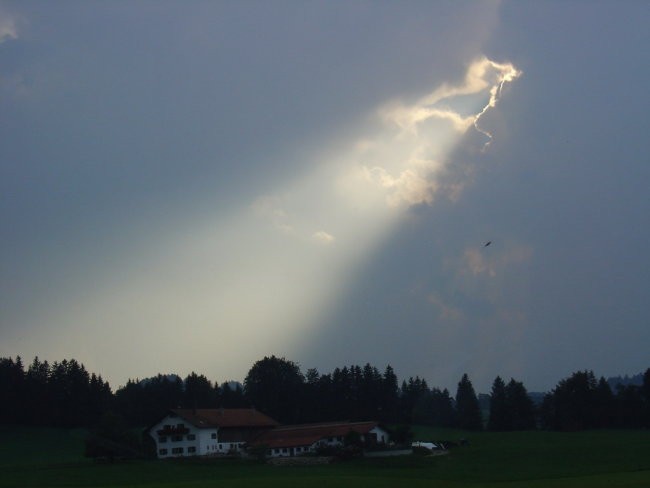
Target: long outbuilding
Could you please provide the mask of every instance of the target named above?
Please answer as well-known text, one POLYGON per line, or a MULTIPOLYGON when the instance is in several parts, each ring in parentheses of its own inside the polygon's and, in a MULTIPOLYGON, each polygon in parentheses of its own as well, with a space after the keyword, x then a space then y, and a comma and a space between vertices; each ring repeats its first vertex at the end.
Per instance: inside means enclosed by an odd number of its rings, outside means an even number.
POLYGON ((388 444, 389 440, 388 432, 381 427, 377 422, 368 421, 364 422, 334 422, 279 426, 263 433, 252 442, 253 446, 268 448, 267 454, 272 457, 297 456, 315 452, 322 447, 339 447, 344 445, 347 436, 352 432, 358 435, 360 440, 367 446, 388 444))

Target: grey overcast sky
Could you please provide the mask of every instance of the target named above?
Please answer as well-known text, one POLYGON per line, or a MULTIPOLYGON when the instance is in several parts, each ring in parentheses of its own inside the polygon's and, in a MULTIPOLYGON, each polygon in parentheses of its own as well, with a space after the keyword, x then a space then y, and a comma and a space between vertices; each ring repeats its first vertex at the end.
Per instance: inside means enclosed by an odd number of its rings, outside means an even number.
POLYGON ((348 364, 392 365, 400 377, 423 375, 431 385, 453 389, 465 371, 479 391, 487 391, 495 375, 522 380, 529 390, 547 390, 575 370, 592 369, 598 375, 635 374, 650 366, 650 131, 650 3, 646 1, 479 2, 261 1, 141 1, 0 1, 0 356, 58 360, 74 357, 118 387, 131 378, 196 371, 218 381, 243 378, 254 361, 274 353, 325 373, 348 364))

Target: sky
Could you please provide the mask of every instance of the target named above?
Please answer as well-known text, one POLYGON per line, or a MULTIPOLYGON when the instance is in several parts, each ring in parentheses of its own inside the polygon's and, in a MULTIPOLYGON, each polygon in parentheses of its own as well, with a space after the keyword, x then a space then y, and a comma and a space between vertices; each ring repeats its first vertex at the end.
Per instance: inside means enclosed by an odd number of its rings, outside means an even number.
POLYGON ((0 1, 0 356, 55 361, 73 357, 117 387, 159 373, 204 373, 211 381, 242 380, 255 361, 273 354, 325 373, 349 364, 391 365, 401 379, 416 375, 452 392, 465 372, 478 390, 486 393, 497 375, 522 381, 529 391, 546 391, 575 371, 589 369, 599 375, 637 374, 650 366, 650 141, 647 117, 650 106, 650 3, 644 1, 476 2, 380 1, 114 1, 0 1))

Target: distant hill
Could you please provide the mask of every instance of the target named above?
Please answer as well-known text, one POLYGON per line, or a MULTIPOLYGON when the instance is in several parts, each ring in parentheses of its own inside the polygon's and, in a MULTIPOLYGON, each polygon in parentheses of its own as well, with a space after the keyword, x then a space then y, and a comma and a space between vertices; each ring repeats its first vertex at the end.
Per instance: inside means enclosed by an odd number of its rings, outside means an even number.
POLYGON ((221 385, 222 387, 225 383, 226 384, 233 390, 242 389, 243 391, 243 385, 241 382, 232 380, 231 381, 227 381, 221 385))
POLYGON ((489 394, 479 393, 478 396, 479 408, 484 412, 489 412, 490 408, 490 405, 491 397, 489 394))
MULTIPOLYGON (((184 389, 184 381, 179 375, 175 374, 162 374, 157 376, 146 378, 139 380, 139 384, 144 386, 154 381, 158 381, 162 378, 170 382, 174 383, 180 381, 183 385, 184 389)), ((231 380, 225 382, 220 385, 222 387, 227 384, 231 390, 235 391, 239 389, 243 391, 243 384, 238 381, 231 380)))
POLYGON ((641 386, 643 383, 643 373, 641 373, 631 376, 626 375, 624 376, 619 376, 611 377, 607 378, 607 382, 614 393, 616 392, 619 386, 622 387, 633 385, 631 386, 641 386))
POLYGON ((182 381, 181 377, 175 374, 171 374, 161 375, 163 374, 153 377, 146 378, 139 381, 140 386, 141 385, 146 385, 152 382, 153 381, 157 381, 161 377, 171 382, 182 381))
MULTIPOLYGON (((484 412, 489 412, 490 403, 491 397, 489 394, 480 393, 478 396, 479 405, 480 409, 484 412)), ((528 397, 532 400, 534 405, 536 406, 540 406, 547 392, 528 392, 528 397)))
POLYGON ((536 407, 542 404, 544 397, 547 394, 544 392, 529 392, 528 395, 531 399, 536 407))

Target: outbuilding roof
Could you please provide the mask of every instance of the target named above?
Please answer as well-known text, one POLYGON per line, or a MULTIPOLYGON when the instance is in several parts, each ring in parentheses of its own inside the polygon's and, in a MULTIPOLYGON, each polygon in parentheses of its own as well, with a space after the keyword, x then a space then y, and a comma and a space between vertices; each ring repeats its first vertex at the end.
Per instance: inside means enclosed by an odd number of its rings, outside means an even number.
POLYGON ((374 428, 378 426, 378 422, 336 422, 324 423, 281 426, 263 433, 255 439, 253 444, 258 445, 265 445, 271 448, 277 448, 299 446, 310 446, 322 439, 338 437, 343 437, 351 431, 364 435, 368 433, 374 428))

